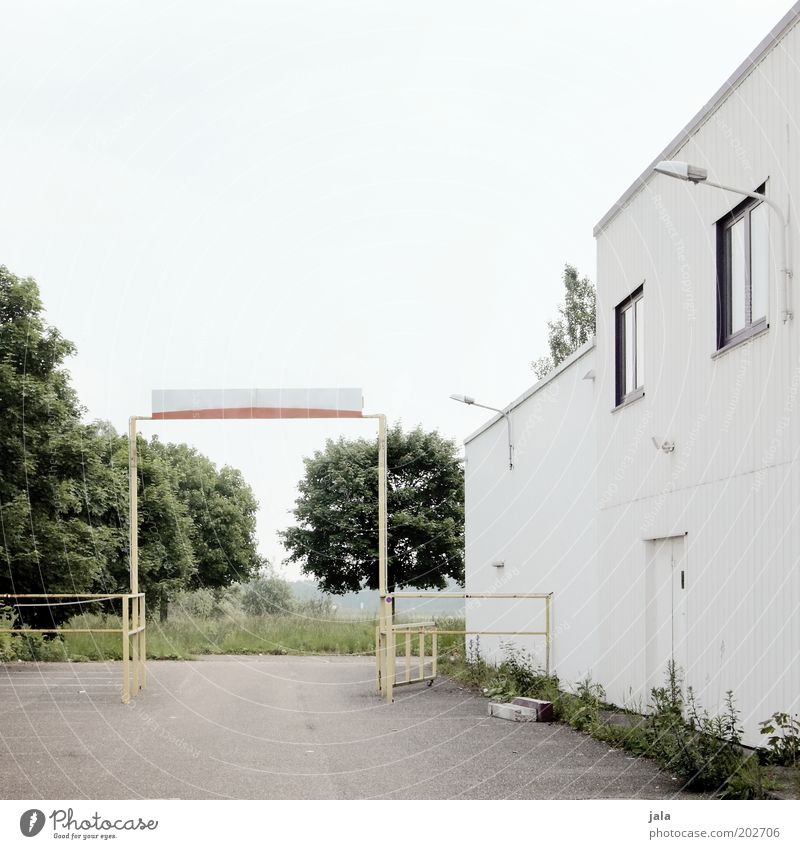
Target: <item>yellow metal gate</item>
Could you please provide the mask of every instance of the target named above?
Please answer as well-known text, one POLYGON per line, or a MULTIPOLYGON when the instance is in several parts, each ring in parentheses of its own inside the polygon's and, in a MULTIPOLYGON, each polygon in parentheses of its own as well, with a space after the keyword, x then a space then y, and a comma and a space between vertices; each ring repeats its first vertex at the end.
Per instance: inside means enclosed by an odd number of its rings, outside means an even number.
POLYGON ((422 599, 459 598, 468 599, 536 599, 545 603, 545 631, 516 631, 453 629, 438 629, 434 623, 419 623, 395 624, 390 616, 382 611, 380 624, 376 628, 376 686, 383 694, 387 702, 393 702, 394 687, 426 681, 431 682, 437 676, 438 640, 439 635, 457 635, 540 636, 545 638, 545 672, 549 677, 551 664, 552 634, 552 593, 469 593, 445 592, 439 593, 398 592, 385 596, 385 603, 390 605, 393 599, 411 598, 422 599), (397 668, 397 636, 404 636, 405 659, 403 674, 398 679, 397 668), (418 673, 415 677, 412 672, 412 647, 415 637, 417 642, 418 662, 418 673), (431 659, 429 664, 425 659, 429 637, 431 648, 431 659), (425 671, 426 667, 430 670, 428 675, 425 671))

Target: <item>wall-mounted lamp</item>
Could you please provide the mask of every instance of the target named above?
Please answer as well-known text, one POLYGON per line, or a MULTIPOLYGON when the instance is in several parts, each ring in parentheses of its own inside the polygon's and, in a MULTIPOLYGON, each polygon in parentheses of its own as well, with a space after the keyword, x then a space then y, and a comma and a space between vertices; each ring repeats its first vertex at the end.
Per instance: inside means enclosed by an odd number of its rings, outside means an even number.
POLYGON ((651 439, 655 448, 664 452, 665 453, 670 453, 674 452, 675 448, 675 443, 670 441, 664 440, 659 440, 654 435, 651 439))
POLYGON ((505 566, 505 562, 501 560, 496 561, 492 562, 492 566, 498 568, 502 568, 505 566))
POLYGON ((708 180, 706 169, 679 160, 664 160, 655 165, 653 171, 674 178, 690 182, 696 185, 701 184, 762 201, 772 209, 777 217, 780 225, 781 248, 781 261, 782 265, 780 269, 784 276, 783 295, 783 322, 792 318, 790 283, 792 276, 789 258, 789 238, 788 219, 782 208, 775 201, 763 194, 725 185, 708 180))
POLYGON ((479 403, 471 396, 456 394, 451 394, 450 398, 463 404, 474 406, 493 411, 500 414, 505 417, 507 424, 508 437, 509 469, 513 469, 513 453, 512 430, 511 419, 509 413, 503 410, 479 403))

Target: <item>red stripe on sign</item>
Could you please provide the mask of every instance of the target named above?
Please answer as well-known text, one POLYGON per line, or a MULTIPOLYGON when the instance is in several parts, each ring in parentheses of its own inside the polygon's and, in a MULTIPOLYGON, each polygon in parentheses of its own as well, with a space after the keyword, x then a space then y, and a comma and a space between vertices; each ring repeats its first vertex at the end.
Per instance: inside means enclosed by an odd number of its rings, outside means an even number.
POLYGON ((362 418, 361 411, 312 408, 286 407, 242 407, 240 408, 219 408, 155 412, 151 415, 152 419, 272 419, 297 418, 362 418))

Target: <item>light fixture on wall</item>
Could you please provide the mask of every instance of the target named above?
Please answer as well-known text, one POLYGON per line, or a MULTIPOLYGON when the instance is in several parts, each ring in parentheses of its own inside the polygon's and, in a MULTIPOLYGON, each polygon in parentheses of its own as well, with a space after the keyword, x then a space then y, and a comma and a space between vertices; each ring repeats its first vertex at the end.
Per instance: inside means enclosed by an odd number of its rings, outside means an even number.
POLYGON ((493 411, 502 415, 506 419, 508 436, 508 446, 509 470, 513 470, 513 453, 512 430, 511 419, 509 413, 503 410, 482 404, 477 402, 474 397, 460 394, 451 394, 449 398, 464 404, 474 406, 493 411))
POLYGON ((656 449, 664 452, 665 453, 670 453, 674 452, 675 448, 675 443, 670 441, 664 440, 659 440, 654 435, 651 439, 656 449))
POLYGON ((505 566, 505 562, 501 560, 497 560, 499 561, 494 561, 492 562, 492 566, 496 568, 502 568, 505 566))
POLYGON ((780 269, 784 276, 783 299, 783 322, 793 318, 793 313, 790 306, 790 283, 792 276, 788 255, 789 236, 787 218, 780 206, 764 194, 750 191, 710 181, 707 178, 707 169, 677 160, 663 160, 654 166, 654 171, 661 174, 696 184, 702 184, 762 201, 768 205, 776 214, 780 222, 782 267, 780 269))

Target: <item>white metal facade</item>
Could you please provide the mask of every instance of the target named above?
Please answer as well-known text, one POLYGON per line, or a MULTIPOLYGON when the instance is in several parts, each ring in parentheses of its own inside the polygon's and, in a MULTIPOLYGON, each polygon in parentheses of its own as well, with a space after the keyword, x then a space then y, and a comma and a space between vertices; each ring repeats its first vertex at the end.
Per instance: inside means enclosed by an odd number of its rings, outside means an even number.
MULTIPOLYGON (((510 406, 514 451, 514 469, 509 471, 506 422, 499 415, 466 441, 466 568, 468 592, 554 592, 552 629, 556 635, 552 662, 563 675, 577 680, 593 667, 594 642, 588 637, 596 622, 594 553, 596 516, 594 475, 596 442, 593 380, 594 348, 590 342, 556 372, 510 406)), ((544 629, 544 606, 536 600, 479 600, 466 602, 469 629, 539 631, 544 629)), ((493 662, 502 659, 511 638, 485 636, 480 639, 480 654, 493 662)), ((517 646, 531 653, 540 664, 545 663, 542 638, 516 639, 517 646)))
MULTIPOLYGON (((519 479, 510 484, 502 466, 499 424, 467 442, 467 589, 484 589, 494 551, 513 544, 515 558, 525 551, 541 552, 542 558, 530 558, 514 589, 555 592, 556 628, 566 620, 579 639, 556 632, 556 671, 569 682, 589 668, 615 704, 646 704, 650 687, 661 679, 669 643, 687 681, 708 711, 721 711, 726 691, 732 689, 749 744, 759 744, 758 723, 777 710, 800 711, 800 272, 793 278, 795 319, 781 322, 779 233, 774 215, 770 217, 772 256, 767 331, 721 354, 716 353, 716 222, 742 199, 712 187, 694 185, 647 172, 597 226, 597 333, 592 425, 555 405, 537 425, 546 438, 557 433, 545 457, 511 473, 519 479), (644 284, 645 396, 615 411, 615 306, 644 284), (579 546, 584 564, 579 581, 593 592, 592 604, 581 604, 563 588, 569 577, 564 552, 579 546), (672 453, 657 450, 652 440, 675 442, 672 453), (594 550, 582 532, 597 523, 594 550), (585 612, 595 617, 590 626, 572 627, 585 612), (597 442, 590 453, 586 447, 588 428, 597 442), (568 507, 579 503, 583 522, 568 507), (541 494, 547 492, 548 507, 540 508, 541 494)), ((766 194, 790 211, 791 252, 797 256, 797 199, 800 198, 800 31, 797 5, 726 88, 660 158, 681 159, 709 169, 709 179, 752 191, 766 183, 766 194)), ((576 382, 583 376, 572 366, 553 381, 576 382)))

